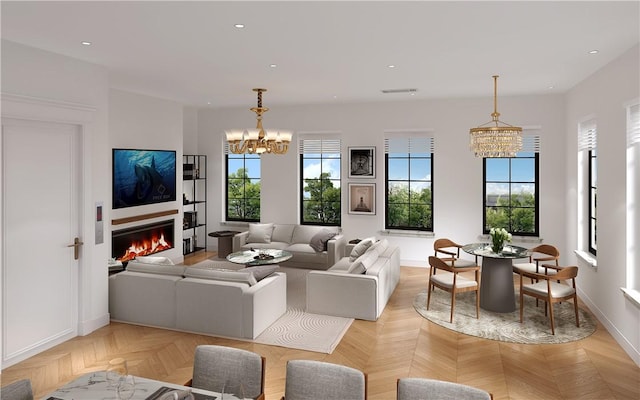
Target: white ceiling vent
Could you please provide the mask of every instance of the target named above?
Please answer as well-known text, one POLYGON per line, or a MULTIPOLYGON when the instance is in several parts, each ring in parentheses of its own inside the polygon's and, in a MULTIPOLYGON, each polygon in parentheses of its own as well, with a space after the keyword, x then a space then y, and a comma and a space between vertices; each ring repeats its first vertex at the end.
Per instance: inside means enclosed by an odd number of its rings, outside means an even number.
POLYGON ((385 94, 402 93, 413 93, 417 92, 417 89, 415 88, 409 88, 405 89, 384 89, 380 91, 385 94))

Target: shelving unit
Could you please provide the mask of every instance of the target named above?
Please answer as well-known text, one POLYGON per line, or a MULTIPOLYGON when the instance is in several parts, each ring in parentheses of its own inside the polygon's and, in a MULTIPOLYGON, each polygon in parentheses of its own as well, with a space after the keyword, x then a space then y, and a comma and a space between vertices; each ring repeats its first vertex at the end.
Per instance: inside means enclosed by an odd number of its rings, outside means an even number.
POLYGON ((197 251, 206 249, 207 233, 207 191, 206 166, 207 160, 205 155, 183 155, 183 254, 186 255, 197 251))

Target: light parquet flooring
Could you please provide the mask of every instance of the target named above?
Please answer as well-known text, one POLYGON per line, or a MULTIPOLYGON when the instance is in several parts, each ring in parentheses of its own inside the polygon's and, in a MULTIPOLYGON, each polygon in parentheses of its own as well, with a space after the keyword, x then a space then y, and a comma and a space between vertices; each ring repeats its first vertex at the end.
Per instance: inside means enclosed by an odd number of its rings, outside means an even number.
MULTIPOLYGON (((425 286, 427 269, 402 267, 400 283, 378 322, 355 320, 334 353, 330 355, 271 346, 119 323, 113 323, 83 337, 78 337, 2 371, 2 385, 23 378, 31 378, 37 399, 85 372, 104 369, 109 359, 123 357, 128 360, 131 374, 181 384, 191 378, 194 349, 198 344, 217 344, 247 349, 265 356, 267 360, 265 394, 267 400, 280 399, 284 390, 286 361, 292 359, 312 359, 347 365, 368 373, 368 398, 372 400, 395 400, 396 380, 401 377, 427 377, 472 385, 492 392, 495 400, 510 399, 623 399, 640 400, 640 370, 600 324, 593 335, 580 341, 553 345, 525 345, 485 340, 453 332, 430 322, 417 314, 411 305, 415 296, 425 286)), ((200 252, 190 257, 185 263, 194 263, 210 257, 211 253, 200 252)))

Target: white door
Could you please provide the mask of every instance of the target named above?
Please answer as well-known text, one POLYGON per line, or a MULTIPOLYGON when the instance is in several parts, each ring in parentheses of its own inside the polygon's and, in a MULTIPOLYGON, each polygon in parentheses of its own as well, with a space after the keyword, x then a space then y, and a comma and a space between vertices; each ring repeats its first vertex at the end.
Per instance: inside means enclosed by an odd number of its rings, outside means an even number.
POLYGON ((78 307, 78 279, 80 262, 74 259, 74 248, 69 246, 79 234, 79 153, 80 133, 77 125, 32 122, 10 119, 2 119, 3 220, 2 323, 3 337, 2 354, 3 366, 10 365, 77 335, 78 307))

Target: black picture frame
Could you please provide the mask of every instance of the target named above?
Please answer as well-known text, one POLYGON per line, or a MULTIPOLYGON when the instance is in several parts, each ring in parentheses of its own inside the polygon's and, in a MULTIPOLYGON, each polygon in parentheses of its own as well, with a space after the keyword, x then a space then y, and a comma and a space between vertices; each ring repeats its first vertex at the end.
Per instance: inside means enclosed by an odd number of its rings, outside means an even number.
POLYGON ((349 155, 349 171, 348 178, 375 178, 375 154, 376 150, 375 145, 371 147, 348 147, 349 155))

